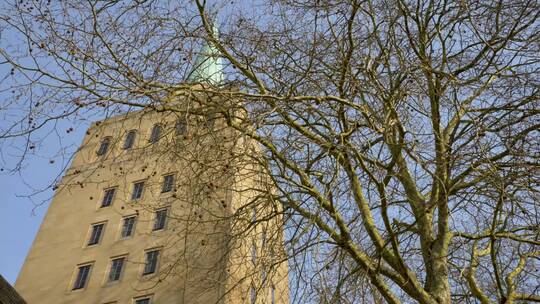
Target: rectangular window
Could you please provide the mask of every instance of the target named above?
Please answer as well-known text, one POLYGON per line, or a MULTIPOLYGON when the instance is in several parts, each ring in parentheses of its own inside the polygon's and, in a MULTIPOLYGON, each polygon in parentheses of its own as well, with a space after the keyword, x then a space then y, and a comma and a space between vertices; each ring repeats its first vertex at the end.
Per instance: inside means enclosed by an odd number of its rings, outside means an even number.
POLYGON ((126 136, 123 148, 127 150, 132 148, 135 140, 136 135, 136 131, 134 130, 132 130, 128 132, 126 136))
POLYGON ((263 269, 261 273, 261 281, 264 285, 266 282, 266 280, 268 275, 266 269, 263 269))
POLYGON ((257 220, 257 211, 255 207, 252 207, 252 217, 251 215, 252 219, 252 221, 254 224, 257 220))
POLYGON ((132 196, 131 199, 133 200, 137 200, 141 198, 142 198, 144 187, 144 181, 142 181, 134 183, 133 188, 132 196))
POLYGON ((261 247, 263 248, 266 247, 267 239, 267 234, 266 230, 263 230, 261 238, 261 245, 262 243, 261 247))
POLYGON ((252 243, 251 254, 251 258, 253 266, 254 265, 256 265, 257 261, 257 249, 255 243, 252 243))
POLYGON ((135 304, 151 304, 150 299, 151 298, 140 298, 135 300, 135 304))
POLYGON ((204 124, 207 128, 211 129, 214 127, 215 121, 215 117, 213 115, 209 115, 203 118, 205 123, 204 124))
POLYGON ((256 302, 257 297, 256 290, 254 286, 251 286, 250 291, 250 302, 251 304, 255 304, 256 302))
POLYGON ((123 219, 123 221, 121 233, 121 238, 126 238, 132 236, 134 231, 134 228, 136 220, 136 216, 131 216, 123 219))
POLYGON ((150 143, 155 143, 160 139, 161 131, 161 125, 157 124, 153 126, 150 137, 149 139, 150 143))
POLYGON ((176 135, 181 135, 185 133, 187 128, 186 127, 186 121, 182 119, 181 119, 177 121, 175 125, 175 131, 176 135))
POLYGON ((144 268, 143 273, 143 275, 146 275, 151 274, 156 272, 157 268, 158 261, 159 255, 159 250, 154 250, 150 251, 146 251, 146 259, 144 268))
POLYGON ((109 276, 109 282, 119 281, 122 272, 125 260, 125 257, 119 257, 121 258, 116 258, 112 260, 111 265, 109 276))
POLYGON ((173 190, 174 184, 174 174, 170 174, 165 176, 164 177, 162 188, 162 193, 171 192, 169 191, 173 190))
POLYGON ((84 266, 79 266, 78 269, 77 276, 73 286, 72 290, 82 289, 86 286, 89 276, 91 268, 92 265, 82 265, 84 266))
POLYGON ((107 207, 111 205, 115 196, 116 188, 109 188, 111 189, 106 189, 105 191, 101 205, 101 207, 107 207))
POLYGON ((99 148, 97 152, 96 152, 98 156, 101 156, 107 153, 110 143, 110 137, 107 137, 102 140, 99 148))
POLYGON ((91 234, 87 245, 90 246, 90 245, 94 245, 99 243, 103 232, 104 226, 106 224, 102 223, 99 223, 101 224, 93 224, 91 230, 91 234))
POLYGON ((164 229, 166 224, 168 209, 162 209, 155 212, 155 219, 153 229, 154 231, 164 229))

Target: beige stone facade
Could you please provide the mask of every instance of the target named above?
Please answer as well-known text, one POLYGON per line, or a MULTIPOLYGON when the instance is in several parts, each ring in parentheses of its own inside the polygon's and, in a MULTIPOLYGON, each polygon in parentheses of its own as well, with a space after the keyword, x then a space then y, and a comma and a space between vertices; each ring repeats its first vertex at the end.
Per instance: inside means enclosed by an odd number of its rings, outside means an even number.
POLYGON ((94 304, 117 303, 151 303, 288 303, 287 265, 283 258, 281 219, 277 216, 267 217, 276 207, 264 197, 264 179, 249 153, 257 153, 241 135, 228 129, 220 118, 175 112, 140 111, 114 117, 94 124, 90 127, 66 174, 61 181, 15 285, 20 294, 31 304, 90 303, 94 304), (154 126, 160 126, 160 131, 154 143, 151 139, 154 126), (129 131, 135 134, 132 148, 126 142, 129 131), (150 250, 159 252, 155 260, 147 261, 150 250), (110 142, 104 154, 102 146, 104 139, 110 142), (112 260, 123 258, 121 268, 112 260), (101 233, 93 233, 96 225, 101 225, 101 233), (142 274, 152 269, 151 264, 156 265, 154 273, 142 274), (132 234, 128 235, 131 220, 132 234))

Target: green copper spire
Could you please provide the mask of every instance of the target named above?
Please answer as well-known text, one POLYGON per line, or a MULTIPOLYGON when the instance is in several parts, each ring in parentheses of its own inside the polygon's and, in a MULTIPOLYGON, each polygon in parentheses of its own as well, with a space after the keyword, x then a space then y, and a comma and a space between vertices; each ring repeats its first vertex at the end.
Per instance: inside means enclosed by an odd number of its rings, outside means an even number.
MULTIPOLYGON (((223 62, 221 52, 213 45, 210 42, 206 41, 202 47, 201 50, 196 59, 195 64, 187 79, 188 82, 193 82, 208 83, 214 85, 220 85, 224 83, 223 66, 223 62)), ((214 37, 218 38, 219 32, 214 21, 213 33, 214 37)))

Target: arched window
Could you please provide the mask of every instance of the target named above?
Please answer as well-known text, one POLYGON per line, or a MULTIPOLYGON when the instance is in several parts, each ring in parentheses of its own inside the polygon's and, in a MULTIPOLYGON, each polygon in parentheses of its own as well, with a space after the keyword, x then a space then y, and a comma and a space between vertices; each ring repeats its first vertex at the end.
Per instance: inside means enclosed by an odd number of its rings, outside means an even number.
POLYGON ((156 143, 159 139, 161 134, 161 125, 157 124, 155 124, 152 129, 152 130, 149 141, 152 143, 156 143))
POLYGON ((100 146, 97 152, 95 153, 100 156, 106 154, 110 145, 111 138, 109 137, 105 137, 101 142, 100 146))
POLYGON ((123 147, 125 149, 131 149, 133 146, 135 141, 136 135, 136 130, 132 130, 127 133, 123 147))

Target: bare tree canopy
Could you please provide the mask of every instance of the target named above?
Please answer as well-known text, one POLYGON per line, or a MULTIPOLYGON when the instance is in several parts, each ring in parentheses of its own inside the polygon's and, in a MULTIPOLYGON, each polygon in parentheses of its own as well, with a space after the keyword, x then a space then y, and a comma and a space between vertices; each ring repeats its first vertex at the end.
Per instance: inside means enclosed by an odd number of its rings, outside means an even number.
POLYGON ((540 5, 539 1, 481 0, 443 1, 377 0, 321 1, 287 0, 249 1, 110 1, 85 0, 9 1, 0 11, 0 89, 6 97, 1 102, 0 150, 17 147, 20 165, 37 152, 45 131, 54 130, 56 122, 65 119, 78 123, 140 108, 169 112, 187 112, 169 97, 202 94, 218 99, 207 109, 225 120, 229 126, 261 145, 257 160, 272 182, 271 196, 282 205, 292 303, 418 302, 423 303, 509 303, 540 302, 540 108, 540 5), (205 44, 217 50, 223 61, 223 83, 187 83, 199 52, 205 44))

